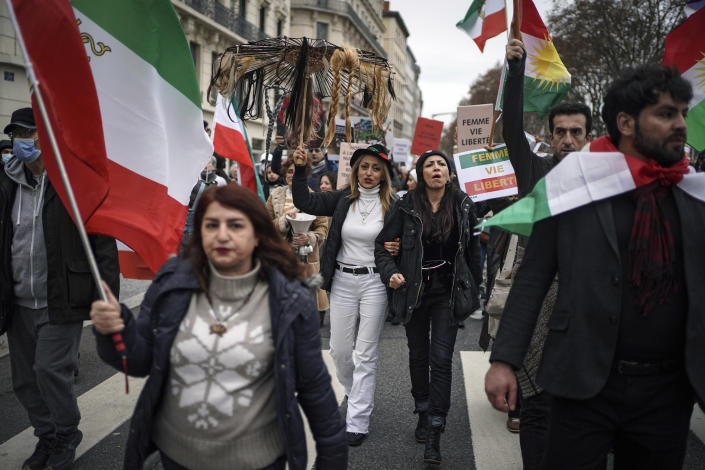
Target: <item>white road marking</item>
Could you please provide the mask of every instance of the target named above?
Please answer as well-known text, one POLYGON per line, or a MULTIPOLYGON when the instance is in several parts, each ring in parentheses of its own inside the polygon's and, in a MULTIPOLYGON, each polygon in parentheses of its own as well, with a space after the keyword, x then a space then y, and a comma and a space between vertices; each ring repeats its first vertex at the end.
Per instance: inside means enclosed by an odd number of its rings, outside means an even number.
POLYGON ((493 409, 486 397, 484 390, 484 376, 489 367, 489 353, 469 351, 460 352, 469 418, 472 436, 472 443, 477 470, 522 470, 522 465, 518 435, 510 434, 506 428, 507 414, 493 409))
MULTIPOLYGON (((76 452, 76 459, 89 450, 132 416, 138 397, 146 379, 130 377, 130 394, 124 394, 124 376, 121 372, 109 378, 78 397, 78 403, 82 418, 79 427, 83 434, 83 439, 76 452)), ((31 455, 34 450, 37 440, 33 433, 31 426, 0 445, 0 459, 4 468, 11 469, 19 469, 24 461, 31 455)))

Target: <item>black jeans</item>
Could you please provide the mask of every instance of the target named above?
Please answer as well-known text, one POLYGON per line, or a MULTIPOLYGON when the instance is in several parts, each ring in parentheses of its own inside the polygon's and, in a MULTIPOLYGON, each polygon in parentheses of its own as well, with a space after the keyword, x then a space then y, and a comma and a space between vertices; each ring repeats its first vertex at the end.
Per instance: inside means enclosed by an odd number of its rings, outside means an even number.
POLYGON ((541 393, 528 397, 522 397, 521 401, 520 418, 520 443, 523 465, 524 470, 540 470, 544 468, 545 464, 545 456, 548 445, 551 411, 551 397, 547 392, 543 391, 541 393))
POLYGON ((612 372, 604 389, 595 397, 584 400, 575 400, 553 397, 552 404, 547 464, 547 469, 604 470, 607 452, 614 447, 616 470, 680 470, 683 464, 687 439, 694 402, 694 393, 684 370, 680 369, 669 373, 644 376, 627 376, 612 372))
POLYGON ((414 312, 409 322, 405 325, 409 354, 409 363, 412 391, 417 411, 428 411, 434 425, 433 417, 440 418, 440 425, 444 422, 450 406, 451 381, 452 377, 452 360, 458 325, 452 317, 449 305, 450 293, 446 288, 424 293, 421 302, 414 312))

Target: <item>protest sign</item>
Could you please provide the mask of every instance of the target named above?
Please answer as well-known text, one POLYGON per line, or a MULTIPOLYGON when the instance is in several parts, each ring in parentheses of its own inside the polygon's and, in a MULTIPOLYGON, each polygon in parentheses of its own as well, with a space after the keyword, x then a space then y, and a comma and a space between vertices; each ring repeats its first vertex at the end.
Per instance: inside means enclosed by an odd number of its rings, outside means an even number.
POLYGON ((470 150, 481 149, 490 144, 489 138, 493 117, 493 104, 480 104, 482 105, 460 106, 457 109, 457 140, 458 152, 462 153, 470 150))
POLYGON ((407 162, 409 159, 409 153, 411 145, 410 141, 408 139, 400 138, 395 138, 393 141, 392 153, 394 162, 407 162))
POLYGON ((517 195, 517 184, 514 170, 509 160, 509 153, 505 144, 500 144, 489 151, 482 149, 473 150, 454 154, 455 165, 460 186, 474 202, 501 197, 517 195))
POLYGON ((434 150, 438 148, 444 123, 441 121, 420 117, 418 117, 416 125, 411 149, 411 153, 419 155, 429 150, 434 150))
POLYGON ((369 145, 365 143, 350 143, 344 142, 340 144, 340 150, 338 164, 337 186, 336 189, 340 189, 348 184, 351 166, 350 165, 350 161, 354 151, 360 148, 367 148, 369 145))

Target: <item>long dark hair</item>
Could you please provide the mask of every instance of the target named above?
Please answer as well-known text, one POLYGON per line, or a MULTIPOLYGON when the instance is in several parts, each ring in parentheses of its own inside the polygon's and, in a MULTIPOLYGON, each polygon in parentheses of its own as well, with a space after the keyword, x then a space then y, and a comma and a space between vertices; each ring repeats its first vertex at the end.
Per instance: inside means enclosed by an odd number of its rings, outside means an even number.
POLYGON ((453 182, 453 177, 452 170, 449 166, 449 181, 445 186, 445 191, 440 203, 437 216, 434 219, 431 205, 426 192, 426 184, 422 170, 420 175, 417 169, 417 185, 415 189, 409 192, 414 208, 420 213, 423 226, 422 240, 426 243, 431 242, 446 242, 455 224, 454 215, 454 203, 457 191, 457 187, 453 182))
POLYGON ((303 278, 303 267, 289 246, 274 227, 273 222, 260 199, 252 192, 246 188, 235 183, 230 183, 224 186, 214 187, 205 190, 199 199, 194 215, 194 230, 186 251, 186 255, 191 262, 195 273, 199 280, 202 289, 206 291, 209 283, 210 271, 208 267, 208 260, 202 246, 201 228, 205 212, 210 204, 216 201, 226 207, 240 211, 248 217, 260 242, 255 249, 253 256, 261 262, 260 278, 265 279, 272 268, 277 268, 289 279, 303 278))

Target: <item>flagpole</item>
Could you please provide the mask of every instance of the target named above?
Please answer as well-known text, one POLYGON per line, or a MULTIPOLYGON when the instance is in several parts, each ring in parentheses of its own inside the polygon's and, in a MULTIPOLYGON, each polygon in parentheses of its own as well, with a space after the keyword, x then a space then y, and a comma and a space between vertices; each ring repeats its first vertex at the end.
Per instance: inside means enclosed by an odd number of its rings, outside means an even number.
MULTIPOLYGON (((67 196, 70 208, 89 266, 91 273, 100 294, 101 300, 107 303, 109 300, 103 286, 97 263, 89 241, 88 237, 63 160, 39 86, 39 82, 34 72, 34 68, 27 50, 14 10, 11 0, 5 0, 11 21, 16 33, 16 39, 25 60, 26 72, 42 118, 46 128, 50 143, 67 196)), ((125 347, 121 333, 114 333, 112 337, 116 350, 121 353, 126 376, 126 393, 128 393, 125 347)))
MULTIPOLYGON (((521 7, 520 0, 513 0, 513 12, 509 34, 508 35, 510 40, 515 39, 521 40, 521 33, 520 29, 521 23, 521 7)), ((498 110, 499 99, 503 92, 504 82, 504 74, 507 67, 507 62, 505 56, 505 65, 500 80, 500 86, 498 90, 497 98, 493 112, 493 120, 489 136, 489 143, 486 148, 489 152, 493 147, 493 141, 496 123, 498 122, 501 114, 498 110)), ((506 11, 506 4, 505 6, 505 13, 506 11)))

